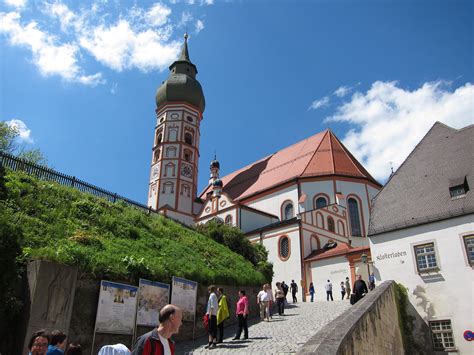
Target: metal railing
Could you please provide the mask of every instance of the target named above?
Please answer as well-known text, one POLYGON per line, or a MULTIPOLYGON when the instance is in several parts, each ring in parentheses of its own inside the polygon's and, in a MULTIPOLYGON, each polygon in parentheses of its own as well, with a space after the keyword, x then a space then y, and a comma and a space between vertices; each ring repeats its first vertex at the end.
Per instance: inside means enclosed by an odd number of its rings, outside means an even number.
POLYGON ((4 152, 0 152, 0 166, 16 171, 22 171, 41 180, 50 181, 79 190, 107 200, 110 202, 115 202, 122 201, 127 204, 140 209, 144 210, 149 213, 158 213, 157 211, 141 203, 137 202, 84 181, 73 176, 67 175, 44 166, 33 163, 4 152))

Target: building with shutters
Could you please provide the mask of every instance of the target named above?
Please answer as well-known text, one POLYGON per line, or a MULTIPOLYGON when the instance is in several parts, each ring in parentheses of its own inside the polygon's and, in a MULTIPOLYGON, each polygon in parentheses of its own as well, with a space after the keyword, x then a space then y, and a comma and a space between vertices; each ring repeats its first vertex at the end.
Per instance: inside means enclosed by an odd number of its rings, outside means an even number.
POLYGON ((464 354, 472 354, 474 350, 472 338, 474 311, 474 197, 472 189, 474 185, 474 124, 458 130, 437 122, 430 130, 386 184, 374 201, 369 229, 369 236, 375 274, 379 280, 394 280, 407 287, 413 316, 423 318, 429 330, 415 329, 415 338, 423 347, 431 342, 436 351, 450 352, 454 351, 464 354))

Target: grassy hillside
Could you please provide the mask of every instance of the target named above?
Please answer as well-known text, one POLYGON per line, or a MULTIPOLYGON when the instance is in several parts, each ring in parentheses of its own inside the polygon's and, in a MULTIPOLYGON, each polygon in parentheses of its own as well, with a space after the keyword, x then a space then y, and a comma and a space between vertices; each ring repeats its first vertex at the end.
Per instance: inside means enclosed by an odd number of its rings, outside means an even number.
POLYGON ((7 221, 15 231, 22 253, 21 259, 42 259, 79 266, 81 271, 96 278, 135 281, 140 277, 167 282, 173 275, 191 279, 205 284, 216 283, 245 285, 262 283, 266 280, 261 273, 255 270, 253 264, 223 245, 204 235, 156 215, 148 215, 142 211, 119 203, 113 204, 85 193, 53 183, 39 180, 25 174, 7 170, 0 181, 0 221, 7 221))

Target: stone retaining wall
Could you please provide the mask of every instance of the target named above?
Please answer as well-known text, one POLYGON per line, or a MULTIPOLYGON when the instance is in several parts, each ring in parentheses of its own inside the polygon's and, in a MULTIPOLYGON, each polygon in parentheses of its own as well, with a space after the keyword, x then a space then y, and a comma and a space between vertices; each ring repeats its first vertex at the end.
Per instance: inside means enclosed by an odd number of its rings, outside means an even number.
POLYGON ((396 297, 395 281, 385 281, 373 291, 329 324, 314 336, 298 350, 297 354, 375 354, 404 354, 396 297))

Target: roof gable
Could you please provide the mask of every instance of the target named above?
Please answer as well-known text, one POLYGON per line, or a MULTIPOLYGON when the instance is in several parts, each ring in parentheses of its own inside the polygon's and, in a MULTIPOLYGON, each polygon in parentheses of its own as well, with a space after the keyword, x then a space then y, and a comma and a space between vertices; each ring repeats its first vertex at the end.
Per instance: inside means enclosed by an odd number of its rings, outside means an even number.
POLYGON ((473 165, 474 147, 474 124, 458 130, 456 130, 437 121, 393 175, 374 201, 370 219, 369 236, 381 233, 471 213, 474 213, 474 196, 471 190, 463 198, 451 198, 449 190, 454 181, 458 181, 466 179, 471 189, 474 187, 473 165))
MULTIPOLYGON (((380 185, 357 161, 330 130, 326 130, 281 150, 222 178, 224 191, 234 200, 242 200, 254 194, 270 189, 299 177, 334 175, 340 175, 364 178, 380 185)), ((209 187, 200 195, 202 196, 208 191, 209 187)))

